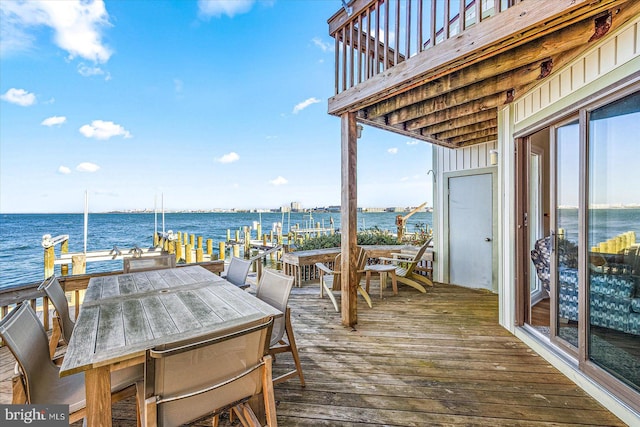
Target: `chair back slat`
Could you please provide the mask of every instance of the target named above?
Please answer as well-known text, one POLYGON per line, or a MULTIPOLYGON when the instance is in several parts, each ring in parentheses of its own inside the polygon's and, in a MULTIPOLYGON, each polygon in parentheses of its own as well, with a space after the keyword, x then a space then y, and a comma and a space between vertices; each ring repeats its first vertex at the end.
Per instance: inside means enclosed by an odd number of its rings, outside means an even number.
MULTIPOLYGON (((257 288, 256 297, 264 301, 285 314, 289 297, 294 281, 294 277, 290 276, 285 276, 270 270, 265 270, 257 288)), ((271 339, 271 345, 273 345, 282 339, 285 331, 285 318, 282 316, 275 319, 271 339)))
POLYGON ((58 280, 55 276, 51 276, 40 285, 38 289, 44 291, 54 307, 60 320, 60 325, 62 332, 62 338, 68 345, 75 325, 70 316, 68 302, 65 294, 58 280))

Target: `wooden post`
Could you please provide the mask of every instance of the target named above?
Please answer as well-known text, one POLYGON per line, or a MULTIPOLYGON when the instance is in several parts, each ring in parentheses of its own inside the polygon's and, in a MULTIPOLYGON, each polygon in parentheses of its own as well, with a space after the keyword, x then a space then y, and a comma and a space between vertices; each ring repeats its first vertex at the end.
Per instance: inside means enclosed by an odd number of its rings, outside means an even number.
POLYGON ((188 265, 189 264, 193 262, 192 250, 192 246, 189 244, 185 244, 185 261, 188 265))
POLYGON ((206 242, 207 254, 211 257, 213 254, 213 240, 211 239, 207 239, 206 242))
POLYGON ((226 240, 228 243, 231 239, 231 233, 230 229, 227 229, 226 240))
POLYGON ((72 256, 72 275, 76 275, 85 274, 86 272, 86 259, 85 255, 76 255, 72 256))
POLYGON ((357 125, 355 113, 348 112, 341 115, 341 236, 341 272, 341 312, 342 324, 346 326, 354 326, 357 322, 357 285, 356 281, 357 277, 357 189, 357 125))
POLYGON ((226 251, 225 242, 219 242, 219 258, 220 260, 224 260, 225 259, 226 251))
POLYGON ((153 247, 157 247, 159 243, 159 236, 157 232, 154 232, 153 239, 153 247))
MULTIPOLYGON (((68 239, 64 241, 63 241, 61 245, 60 250, 61 255, 63 254, 67 254, 68 252, 69 246, 68 239)), ((62 264, 61 267, 61 275, 63 276, 67 276, 68 274, 68 264, 62 264)))
POLYGON ((260 239, 262 235, 261 230, 261 224, 259 221, 257 224, 256 231, 256 235, 258 240, 260 239))
POLYGON ((266 246, 267 244, 267 234, 265 233, 262 237, 263 246, 266 246))
POLYGON ((51 246, 44 249, 44 278, 46 279, 54 274, 54 263, 55 259, 54 246, 51 246))
POLYGON ((203 238, 202 236, 198 236, 197 239, 197 248, 198 248, 202 249, 203 247, 203 238))
POLYGON ((176 242, 174 241, 168 241, 167 244, 167 252, 170 254, 175 254, 176 250, 176 242))
POLYGON ((245 227, 244 234, 244 258, 249 258, 250 256, 250 229, 249 227, 245 227))
POLYGON ((234 246, 233 244, 233 256, 235 257, 239 257, 240 250, 240 246, 239 244, 235 244, 234 246))
POLYGON ((182 259, 183 258, 182 253, 182 246, 179 240, 178 240, 175 242, 176 246, 176 261, 178 261, 182 259))
POLYGON ((236 243, 240 241, 240 230, 235 230, 235 241, 236 243))
MULTIPOLYGON (((192 248, 195 247, 195 236, 196 235, 192 234, 188 237, 190 237, 189 242, 189 243, 192 248)), ((185 240, 186 242, 186 239, 185 240)))
POLYGON ((198 247, 196 250, 196 262, 203 262, 203 249, 202 247, 198 247))

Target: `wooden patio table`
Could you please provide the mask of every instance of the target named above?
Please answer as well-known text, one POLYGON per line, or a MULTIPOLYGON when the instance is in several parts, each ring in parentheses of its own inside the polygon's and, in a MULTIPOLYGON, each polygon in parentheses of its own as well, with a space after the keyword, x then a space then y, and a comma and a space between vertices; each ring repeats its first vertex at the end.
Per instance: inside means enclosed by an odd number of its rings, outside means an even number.
POLYGON ((60 372, 61 377, 80 372, 85 372, 87 423, 92 426, 112 426, 110 371, 144 363, 147 351, 159 345, 223 331, 256 321, 281 316, 282 312, 200 266, 185 267, 92 278, 89 283, 81 311, 74 328, 60 372))

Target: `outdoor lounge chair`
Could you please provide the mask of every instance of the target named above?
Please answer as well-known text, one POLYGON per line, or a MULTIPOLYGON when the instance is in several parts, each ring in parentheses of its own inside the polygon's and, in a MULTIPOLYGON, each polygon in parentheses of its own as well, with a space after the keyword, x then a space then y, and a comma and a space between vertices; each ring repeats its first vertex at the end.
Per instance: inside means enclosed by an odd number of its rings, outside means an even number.
POLYGON ((260 424, 247 402, 252 397, 262 393, 268 427, 277 425, 271 368, 271 355, 264 355, 266 342, 273 321, 269 318, 214 334, 160 346, 150 351, 145 365, 146 375, 145 393, 152 394, 145 401, 145 426, 175 426, 184 424, 210 414, 217 415, 221 412, 231 408, 245 426, 256 426, 260 424))
POLYGON ((395 272, 397 281, 410 286, 418 290, 423 293, 427 293, 423 285, 433 286, 433 282, 428 277, 417 274, 414 272, 417 265, 421 260, 427 248, 433 239, 428 239, 419 249, 415 255, 411 254, 392 253, 392 258, 380 257, 381 262, 389 263, 395 266, 396 268, 395 272))
POLYGON ((278 383, 295 376, 299 377, 302 386, 304 387, 305 383, 292 327, 290 309, 287 305, 292 286, 294 281, 293 277, 281 275, 270 270, 265 270, 259 283, 256 295, 256 297, 266 302, 275 308, 283 312, 285 316, 275 319, 272 332, 269 353, 274 356, 275 361, 275 354, 290 352, 293 357, 295 365, 295 369, 279 376, 273 379, 274 384, 278 383), (286 332, 286 340, 283 338, 286 332))
MULTIPOLYGON (((9 348, 17 361, 16 376, 13 380, 13 404, 62 404, 69 405, 69 421, 72 423, 85 417, 85 389, 84 374, 80 373, 63 377, 59 377, 59 368, 50 360, 46 333, 35 312, 28 303, 23 303, 8 314, 0 323, 0 336, 9 348)), ((143 372, 140 366, 135 366, 119 370, 113 371, 111 375, 112 393, 112 402, 136 395, 135 383, 142 379, 143 372)))
POLYGON ((246 279, 251 265, 251 261, 242 259, 237 257, 232 257, 228 267, 226 271, 222 273, 221 277, 225 278, 228 281, 242 289, 247 289, 250 285, 246 283, 246 279))
MULTIPOLYGON (((318 262, 314 265, 319 269, 320 291, 321 299, 324 295, 325 291, 333 304, 336 312, 340 312, 337 301, 333 293, 334 289, 336 291, 340 290, 341 274, 340 268, 341 258, 341 254, 339 254, 335 257, 333 270, 322 263, 318 262)), ((366 256, 366 252, 363 248, 359 248, 356 267, 357 273, 356 281, 357 283, 357 290, 363 297, 371 309, 372 307, 371 299, 366 291, 360 284, 367 258, 366 256)))
POLYGON ((53 324, 52 333, 49 342, 49 353, 51 358, 54 357, 57 347, 61 339, 65 344, 69 343, 75 325, 70 316, 68 303, 64 291, 56 277, 52 275, 41 284, 38 288, 39 291, 43 291, 51 302, 54 307, 56 314, 53 320, 53 324))

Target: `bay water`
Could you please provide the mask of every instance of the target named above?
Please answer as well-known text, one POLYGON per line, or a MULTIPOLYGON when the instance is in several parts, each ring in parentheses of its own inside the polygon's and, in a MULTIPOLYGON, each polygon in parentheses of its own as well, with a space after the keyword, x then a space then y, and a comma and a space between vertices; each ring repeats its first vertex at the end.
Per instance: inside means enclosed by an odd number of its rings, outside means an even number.
MULTIPOLYGON (((0 214, 0 290, 44 280, 44 250, 41 244, 43 235, 48 234, 52 236, 69 235, 69 252, 84 252, 84 214, 0 214)), ((284 233, 297 224, 301 228, 310 228, 319 223, 321 227, 329 228, 332 221, 338 231, 340 227, 340 213, 306 213, 245 212, 229 213, 202 213, 164 213, 164 231, 180 232, 213 239, 215 252, 220 241, 226 241, 227 229, 231 230, 231 239, 235 237, 235 230, 241 230, 245 226, 253 226, 254 222, 261 222, 262 232, 267 234, 273 227, 274 223, 281 223, 284 233)), ((162 215, 151 213, 89 213, 88 218, 87 251, 110 250, 115 246, 124 252, 136 246, 143 248, 152 246, 156 220, 159 232, 163 231, 162 215)), ((358 216, 358 230, 377 228, 396 232, 395 217, 407 213, 383 212, 360 212, 358 216)), ((407 222, 407 232, 415 232, 417 226, 432 226, 432 212, 420 212, 411 216, 407 222)), ((87 262, 87 273, 122 270, 122 261, 87 262)), ((55 254, 59 256, 59 245, 55 254)), ((59 265, 55 272, 59 275, 59 265)))

